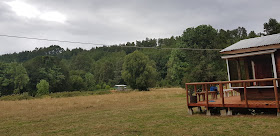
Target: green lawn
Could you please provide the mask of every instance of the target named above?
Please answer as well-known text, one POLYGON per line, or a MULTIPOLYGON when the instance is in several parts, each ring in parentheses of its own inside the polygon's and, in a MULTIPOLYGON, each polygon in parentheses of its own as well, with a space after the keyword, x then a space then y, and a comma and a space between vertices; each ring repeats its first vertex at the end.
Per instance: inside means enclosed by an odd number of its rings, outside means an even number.
POLYGON ((185 94, 184 89, 174 88, 167 89, 155 89, 151 91, 143 92, 116 93, 101 95, 85 96, 65 98, 51 98, 15 101, 0 101, 0 135, 77 135, 280 135, 280 119, 272 115, 259 115, 255 116, 251 115, 243 115, 222 117, 218 116, 207 116, 203 114, 196 114, 192 116, 187 114, 185 94))

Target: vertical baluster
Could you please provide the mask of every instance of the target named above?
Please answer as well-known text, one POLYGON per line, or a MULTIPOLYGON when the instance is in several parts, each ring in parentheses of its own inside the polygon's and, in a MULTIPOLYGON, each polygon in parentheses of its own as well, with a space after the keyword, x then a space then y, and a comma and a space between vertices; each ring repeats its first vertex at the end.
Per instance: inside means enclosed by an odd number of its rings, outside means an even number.
POLYGON ((208 91, 207 84, 205 84, 206 92, 206 105, 207 111, 209 106, 208 95, 208 91))

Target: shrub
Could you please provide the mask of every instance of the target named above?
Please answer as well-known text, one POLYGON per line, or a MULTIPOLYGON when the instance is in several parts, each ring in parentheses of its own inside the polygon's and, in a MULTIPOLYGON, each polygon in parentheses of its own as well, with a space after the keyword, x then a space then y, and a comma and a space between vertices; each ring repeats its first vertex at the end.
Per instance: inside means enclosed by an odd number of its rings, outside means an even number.
POLYGON ((36 85, 37 91, 37 92, 36 96, 47 95, 49 94, 49 83, 45 80, 40 80, 40 82, 36 85))
POLYGON ((99 85, 96 85, 95 89, 96 87, 96 90, 100 90, 101 89, 101 85, 97 84, 99 85))
POLYGON ((106 85, 105 88, 105 90, 110 90, 111 87, 108 85, 106 85))
POLYGON ((35 98, 29 95, 28 96, 28 92, 23 92, 25 93, 19 94, 9 95, 0 97, 0 100, 3 101, 10 101, 23 100, 27 100, 35 98))

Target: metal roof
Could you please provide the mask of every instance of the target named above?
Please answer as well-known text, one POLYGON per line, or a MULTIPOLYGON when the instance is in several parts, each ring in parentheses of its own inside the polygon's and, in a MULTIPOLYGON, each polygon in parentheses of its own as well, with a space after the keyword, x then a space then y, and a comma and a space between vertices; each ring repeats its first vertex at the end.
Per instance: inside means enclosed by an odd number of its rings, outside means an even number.
POLYGON ((276 44, 280 44, 280 33, 278 34, 271 35, 259 37, 248 39, 242 40, 220 51, 220 52, 231 51, 240 49, 244 49, 248 48, 264 46, 276 44))

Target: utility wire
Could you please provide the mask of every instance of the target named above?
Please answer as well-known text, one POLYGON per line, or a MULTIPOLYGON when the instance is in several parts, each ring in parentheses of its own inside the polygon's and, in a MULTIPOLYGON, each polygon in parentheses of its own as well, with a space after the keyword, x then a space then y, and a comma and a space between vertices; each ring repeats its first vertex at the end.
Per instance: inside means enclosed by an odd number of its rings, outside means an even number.
POLYGON ((174 49, 189 50, 212 50, 219 51, 223 49, 206 49, 192 48, 168 48, 154 47, 144 47, 130 46, 119 46, 121 47, 134 48, 132 47, 137 48, 142 48, 157 49, 172 49, 170 50, 174 49))
POLYGON ((106 45, 104 44, 99 44, 87 42, 70 41, 60 40, 45 39, 40 38, 28 37, 19 36, 9 35, 0 34, 1 37, 17 38, 26 39, 36 40, 47 41, 53 41, 57 42, 72 43, 84 44, 97 45, 106 45))
MULTIPOLYGON (((84 44, 93 45, 97 45, 110 46, 105 44, 100 44, 88 42, 71 41, 61 40, 46 39, 40 38, 31 37, 19 36, 12 35, 0 34, 0 37, 7 37, 12 38, 27 39, 34 40, 47 41, 51 41, 67 43, 71 43, 84 44)), ((210 50, 219 51, 223 49, 208 49, 192 48, 169 48, 153 47, 146 47, 130 46, 120 46, 118 47, 131 48, 137 48, 142 49, 140 48, 145 49, 145 48, 148 49, 165 49, 170 50, 174 49, 187 50, 195 50, 199 51, 210 50)))

